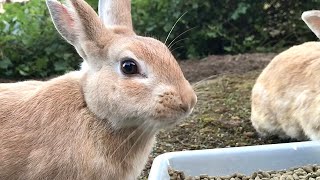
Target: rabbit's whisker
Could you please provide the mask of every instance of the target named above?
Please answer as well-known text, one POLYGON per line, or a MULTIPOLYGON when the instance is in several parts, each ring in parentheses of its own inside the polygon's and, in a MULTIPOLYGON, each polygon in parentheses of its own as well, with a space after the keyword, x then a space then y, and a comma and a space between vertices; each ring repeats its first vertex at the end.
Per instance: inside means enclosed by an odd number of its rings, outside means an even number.
MULTIPOLYGON (((141 139, 145 134, 147 131, 148 133, 149 127, 150 129, 151 124, 147 125, 147 126, 139 136, 134 143, 130 148, 129 150, 124 157, 120 163, 121 164, 122 164, 133 149, 136 145, 141 139)), ((153 131, 152 129, 151 133, 153 131)))
POLYGON ((169 32, 165 40, 164 44, 166 44, 166 43, 172 32, 176 25, 179 21, 188 11, 187 11, 181 15, 174 24, 170 31, 169 32))
POLYGON ((186 33, 194 29, 195 28, 197 27, 193 27, 189 29, 188 29, 181 33, 170 42, 168 46, 170 50, 171 46, 173 46, 173 44, 171 44, 181 36, 186 33))
POLYGON ((184 47, 185 46, 179 46, 177 47, 170 51, 172 52, 177 49, 184 47))
POLYGON ((216 92, 204 91, 195 91, 196 94, 214 94, 216 92))
POLYGON ((207 80, 215 78, 218 78, 216 77, 223 75, 221 74, 217 75, 216 73, 216 75, 212 75, 201 80, 197 82, 192 84, 192 87, 195 88, 197 87, 207 80))
POLYGON ((111 157, 113 157, 116 152, 126 143, 139 131, 143 128, 147 121, 145 121, 145 122, 138 126, 134 131, 129 134, 125 140, 124 139, 120 145, 118 145, 118 146, 110 156, 111 157))
POLYGON ((175 42, 169 46, 168 45, 169 50, 171 48, 176 44, 184 40, 188 39, 190 38, 183 38, 181 39, 180 39, 175 42))

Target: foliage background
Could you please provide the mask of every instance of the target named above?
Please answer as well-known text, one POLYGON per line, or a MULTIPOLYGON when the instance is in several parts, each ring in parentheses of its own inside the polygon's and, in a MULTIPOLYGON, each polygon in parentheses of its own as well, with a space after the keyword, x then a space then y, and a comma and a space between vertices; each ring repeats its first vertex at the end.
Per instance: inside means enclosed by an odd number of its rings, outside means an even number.
MULTIPOLYGON (((178 59, 199 58, 212 54, 232 54, 254 52, 278 52, 292 45, 316 39, 300 18, 302 12, 306 10, 315 9, 320 5, 320 0, 310 0, 306 1, 294 0, 290 1, 282 0, 261 1, 251 0, 174 0, 132 0, 132 11, 135 28, 138 34, 152 36, 164 42, 171 28, 178 18, 185 13, 172 32, 168 39, 167 44, 174 40, 172 50, 178 59)), ((60 37, 54 28, 43 0, 33 0, 24 4, 5 4, 6 13, 0 15, 0 77, 10 78, 45 77, 55 74, 60 74, 73 69, 77 69, 81 60, 73 48, 60 37)), ((96 10, 98 0, 87 0, 96 10)))

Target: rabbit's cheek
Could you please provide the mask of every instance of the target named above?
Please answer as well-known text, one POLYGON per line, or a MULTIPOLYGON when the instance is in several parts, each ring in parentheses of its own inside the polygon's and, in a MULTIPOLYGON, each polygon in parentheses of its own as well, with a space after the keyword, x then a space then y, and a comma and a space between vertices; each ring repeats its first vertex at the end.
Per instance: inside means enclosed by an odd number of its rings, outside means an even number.
POLYGON ((129 81, 123 81, 121 85, 120 86, 119 90, 120 92, 121 90, 120 95, 123 95, 128 100, 132 101, 132 103, 139 103, 145 101, 150 101, 150 99, 152 96, 150 88, 141 83, 137 83, 129 81), (122 88, 123 87, 125 88, 122 88))

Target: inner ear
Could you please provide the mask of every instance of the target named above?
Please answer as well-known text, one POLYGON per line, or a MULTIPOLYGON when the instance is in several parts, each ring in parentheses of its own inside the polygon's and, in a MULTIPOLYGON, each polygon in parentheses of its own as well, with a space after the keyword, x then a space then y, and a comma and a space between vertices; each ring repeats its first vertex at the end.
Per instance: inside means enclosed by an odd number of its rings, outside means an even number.
POLYGON ((301 17, 302 19, 307 25, 315 35, 319 38, 320 38, 320 11, 318 10, 312 10, 310 11, 305 11, 302 15, 301 17))
POLYGON ((106 30, 101 20, 97 14, 89 4, 88 4, 83 0, 72 0, 71 3, 74 8, 76 15, 77 13, 77 18, 79 22, 79 26, 81 34, 84 38, 93 41, 99 41, 103 32, 106 30))
POLYGON ((53 0, 47 0, 46 2, 51 16, 54 24, 56 28, 63 38, 67 40, 69 43, 74 45, 76 43, 77 39, 76 40, 77 33, 75 30, 75 23, 74 14, 64 5, 57 1, 53 0))
POLYGON ((63 15, 64 14, 66 15, 62 17, 65 22, 66 22, 67 26, 71 27, 69 28, 74 28, 75 24, 75 21, 72 16, 74 16, 70 13, 69 12, 66 6, 64 5, 63 5, 60 7, 63 15))

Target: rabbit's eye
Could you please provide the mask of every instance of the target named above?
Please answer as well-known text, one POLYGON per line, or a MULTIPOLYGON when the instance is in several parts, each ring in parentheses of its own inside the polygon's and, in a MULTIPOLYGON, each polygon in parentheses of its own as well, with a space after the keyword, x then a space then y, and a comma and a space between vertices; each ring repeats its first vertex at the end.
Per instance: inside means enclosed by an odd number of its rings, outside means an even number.
POLYGON ((136 74, 140 73, 138 71, 138 67, 136 62, 132 59, 125 59, 127 60, 123 60, 121 63, 121 69, 124 74, 133 75, 131 74, 136 74))

